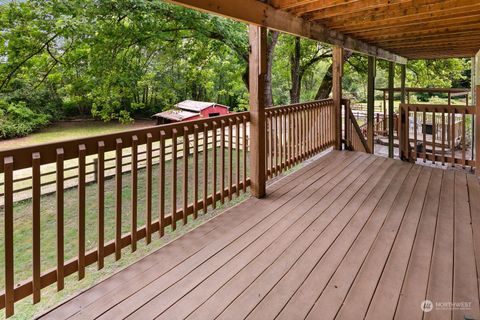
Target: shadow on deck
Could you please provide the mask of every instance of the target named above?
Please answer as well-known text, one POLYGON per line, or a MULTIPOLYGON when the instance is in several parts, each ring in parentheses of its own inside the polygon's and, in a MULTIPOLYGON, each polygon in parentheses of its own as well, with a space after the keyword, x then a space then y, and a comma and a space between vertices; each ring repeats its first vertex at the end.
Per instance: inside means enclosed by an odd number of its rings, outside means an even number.
POLYGON ((371 319, 447 319, 480 318, 479 304, 480 228, 480 184, 476 177, 468 174, 425 167, 356 152, 332 152, 269 187, 268 198, 247 200, 45 314, 41 319, 86 318, 118 319, 127 317, 134 319, 245 319, 360 319, 365 317, 371 319), (424 314, 420 306, 423 300, 431 300, 433 311, 424 314))

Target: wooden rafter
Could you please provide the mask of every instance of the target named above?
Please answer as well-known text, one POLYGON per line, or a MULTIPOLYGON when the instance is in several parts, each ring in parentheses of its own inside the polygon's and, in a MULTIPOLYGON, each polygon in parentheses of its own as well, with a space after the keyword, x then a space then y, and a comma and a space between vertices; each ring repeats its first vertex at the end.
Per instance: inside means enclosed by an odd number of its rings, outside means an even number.
POLYGON ((338 30, 346 29, 351 31, 355 31, 373 29, 378 29, 386 26, 399 25, 406 25, 412 23, 416 23, 432 21, 437 21, 461 16, 471 14, 480 10, 480 3, 474 3, 470 0, 453 0, 432 4, 419 6, 417 5, 408 6, 405 4, 399 4, 377 10, 370 15, 358 14, 347 15, 334 19, 328 19, 320 20, 320 22, 331 28, 338 30))
POLYGON ((272 5, 302 18, 319 23, 330 29, 351 37, 409 58, 436 58, 459 57, 472 57, 480 48, 480 2, 476 0, 271 0, 272 5))
MULTIPOLYGON (((337 6, 324 8, 320 7, 321 8, 316 10, 313 6, 307 10, 303 10, 297 9, 294 12, 297 14, 303 15, 308 13, 308 20, 315 20, 322 19, 360 12, 364 12, 369 10, 373 10, 384 7, 390 6, 397 3, 412 3, 412 0, 361 0, 359 1, 349 1, 337 6)), ((430 0, 418 0, 421 1, 432 1, 430 0)))

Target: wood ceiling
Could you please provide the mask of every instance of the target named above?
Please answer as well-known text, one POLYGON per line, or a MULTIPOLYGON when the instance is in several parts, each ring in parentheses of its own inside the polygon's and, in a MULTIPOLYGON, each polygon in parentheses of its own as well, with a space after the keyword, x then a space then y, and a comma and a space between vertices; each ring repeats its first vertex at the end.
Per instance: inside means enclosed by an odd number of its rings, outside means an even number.
POLYGON ((411 59, 424 59, 458 57, 473 57, 480 49, 480 0, 270 0, 269 4, 276 8, 290 13, 309 21, 323 25, 329 29, 337 31, 345 35, 411 59))

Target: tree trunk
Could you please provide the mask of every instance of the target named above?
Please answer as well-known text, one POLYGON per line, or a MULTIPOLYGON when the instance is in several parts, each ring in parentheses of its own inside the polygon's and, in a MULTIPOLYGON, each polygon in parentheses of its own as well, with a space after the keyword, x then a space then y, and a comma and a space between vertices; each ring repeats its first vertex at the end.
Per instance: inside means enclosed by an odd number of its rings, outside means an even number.
MULTIPOLYGON (((331 64, 328 69, 324 77, 315 97, 315 100, 328 99, 332 89, 333 81, 332 83, 333 77, 332 79, 333 64, 331 64)), ((345 51, 343 58, 344 63, 345 62, 352 56, 353 52, 349 51, 345 51)))
POLYGON ((291 81, 290 98, 290 102, 293 104, 300 102, 301 78, 300 61, 301 57, 301 53, 300 38, 296 37, 295 39, 294 50, 291 55, 290 59, 291 63, 291 81))
POLYGON ((279 33, 278 31, 270 31, 270 41, 268 42, 267 55, 267 72, 265 78, 265 106, 273 106, 274 102, 273 100, 272 83, 272 71, 274 56, 275 48, 278 41, 279 33))

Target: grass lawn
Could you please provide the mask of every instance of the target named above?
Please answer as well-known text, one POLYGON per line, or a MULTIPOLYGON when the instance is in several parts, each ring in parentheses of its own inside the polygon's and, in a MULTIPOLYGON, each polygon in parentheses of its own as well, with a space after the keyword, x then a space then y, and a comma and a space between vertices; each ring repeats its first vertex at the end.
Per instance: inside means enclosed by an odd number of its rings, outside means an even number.
POLYGON ((21 138, 5 140, 0 140, 0 150, 2 150, 19 147, 23 147, 38 144, 74 139, 106 134, 118 132, 126 130, 135 129, 154 125, 155 121, 145 120, 138 120, 131 124, 122 124, 114 121, 106 123, 101 121, 64 121, 55 123, 37 132, 21 138))
MULTIPOLYGON (((131 254, 129 248, 125 248, 122 253, 122 260, 115 262, 112 257, 107 258, 104 269, 96 272, 96 264, 87 268, 87 277, 78 283, 76 274, 69 276, 66 280, 65 290, 56 293, 56 284, 42 290, 42 302, 36 305, 31 305, 31 298, 27 298, 16 304, 16 319, 29 319, 42 310, 53 306, 72 294, 88 287, 123 267, 142 257, 163 245, 168 241, 182 234, 200 224, 224 209, 248 197, 248 193, 235 197, 232 202, 205 215, 201 214, 195 222, 191 218, 188 225, 181 228, 182 222, 176 224, 180 227, 173 234, 168 227, 166 236, 158 240, 158 232, 152 236, 153 241, 149 246, 145 246, 145 241, 139 241, 137 253, 131 254)), ((29 200, 16 203, 14 207, 14 234, 15 284, 31 277, 32 264, 32 222, 31 215, 33 203, 29 200)), ((56 262, 56 232, 55 193, 41 197, 41 270, 45 271, 54 267, 56 262)), ((65 190, 65 260, 76 257, 78 249, 77 242, 77 189, 65 190)), ((97 185, 93 183, 86 187, 86 251, 97 247, 97 185)), ((110 179, 105 182, 105 242, 114 239, 115 215, 115 179, 110 179)), ((172 202, 171 195, 172 187, 176 182, 177 188, 177 207, 183 207, 182 199, 183 159, 178 159, 177 181, 173 182, 171 172, 171 161, 166 161, 166 187, 165 194, 167 215, 170 210, 172 202)), ((122 233, 130 232, 131 196, 131 174, 123 174, 122 204, 123 208, 122 233)), ((145 201, 145 170, 140 170, 138 174, 138 226, 144 225, 145 201)), ((152 220, 158 218, 158 165, 153 167, 153 203, 152 220)), ((189 202, 193 202, 193 158, 189 156, 189 202)), ((203 198, 203 154, 199 154, 199 199, 203 198)), ((208 195, 212 189, 212 164, 213 150, 209 149, 208 158, 208 195)), ((0 245, 0 270, 4 269, 4 247, 0 245)), ((217 190, 220 190, 220 168, 217 170, 217 190)), ((233 168, 236 168, 236 153, 233 149, 233 168)), ((0 236, 3 237, 3 218, 0 222, 0 236)), ((220 148, 217 148, 217 162, 220 166, 220 148)), ((4 286, 4 272, 0 276, 0 286, 4 286)), ((225 152, 226 159, 225 164, 228 169, 228 148, 225 152)), ((228 185, 228 175, 225 174, 225 185, 228 185)), ((233 178, 233 183, 237 182, 235 172, 233 178)), ((240 161, 244 156, 240 152, 240 161)), ((3 209, 0 209, 0 215, 3 215, 3 209)))

